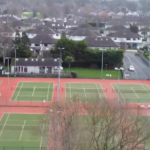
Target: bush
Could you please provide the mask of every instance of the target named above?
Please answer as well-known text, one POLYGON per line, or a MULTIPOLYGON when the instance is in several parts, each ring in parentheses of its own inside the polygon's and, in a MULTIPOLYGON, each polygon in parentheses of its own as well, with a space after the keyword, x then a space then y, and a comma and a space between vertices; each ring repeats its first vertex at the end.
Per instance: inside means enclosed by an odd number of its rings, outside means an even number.
POLYGON ((71 74, 73 78, 77 78, 77 73, 75 71, 71 71, 71 74))

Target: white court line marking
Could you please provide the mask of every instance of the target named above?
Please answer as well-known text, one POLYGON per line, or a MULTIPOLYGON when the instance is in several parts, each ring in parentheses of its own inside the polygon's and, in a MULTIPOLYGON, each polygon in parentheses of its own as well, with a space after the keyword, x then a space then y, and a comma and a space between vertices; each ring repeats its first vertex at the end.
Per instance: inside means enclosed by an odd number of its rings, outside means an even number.
POLYGON ((70 91, 69 89, 70 93, 70 99, 71 97, 71 90, 70 81, 69 83, 69 87, 70 91))
POLYGON ((24 83, 23 81, 22 84, 19 90, 15 99, 16 102, 18 96, 19 96, 20 91, 24 83))
POLYGON ((47 102, 48 100, 49 94, 50 84, 50 82, 48 86, 47 97, 47 102))
MULTIPOLYGON (((118 89, 115 89, 115 91, 117 94, 118 95, 120 93, 125 102, 126 102, 126 98, 124 96, 122 92, 121 93, 119 88, 119 93, 118 94, 118 89), (116 92, 116 90, 117 90, 117 91, 116 92)), ((118 88, 118 87, 115 83, 114 85, 118 88)), ((119 97, 120 97, 120 96, 119 95, 119 97)), ((122 102, 122 101, 121 100, 121 102, 122 102)))
POLYGON ((33 97, 35 92, 36 86, 34 86, 33 89, 32 97, 33 97))
MULTIPOLYGON (((107 100, 106 96, 104 91, 103 90, 103 94, 106 100, 107 100)), ((101 84, 99 84, 102 90, 104 89, 102 88, 101 84)))
MULTIPOLYGON (((13 96, 14 96, 16 88, 18 87, 19 83, 23 83, 22 82, 18 82, 16 87, 15 88, 15 89, 12 95, 11 96, 10 101, 11 101, 13 96)), ((12 87, 13 87, 12 85, 11 89, 12 87)), ((13 90, 14 89, 12 89, 12 90, 13 90)))
POLYGON ((146 89, 146 86, 145 88, 143 84, 141 85, 147 92, 149 95, 150 93, 148 90, 149 89, 146 89))
POLYGON ((139 100, 139 97, 133 89, 131 86, 131 89, 134 93, 139 100))
POLYGON ((0 135, 0 137, 6 124, 10 115, 10 113, 9 113, 3 126, 2 130, 1 130, 0 135))
POLYGON ((42 132, 40 143, 40 150, 41 150, 42 144, 42 139, 44 127, 44 125, 43 123, 42 132))
POLYGON ((19 140, 21 140, 22 135, 24 130, 24 125, 25 127, 26 120, 25 120, 23 125, 22 128, 22 129, 19 140))
POLYGON ((95 84, 95 85, 97 89, 98 93, 100 97, 101 100, 102 98, 102 97, 99 91, 98 92, 98 87, 96 83, 95 84))
POLYGON ((85 89, 83 85, 84 94, 86 98, 86 96, 85 89))

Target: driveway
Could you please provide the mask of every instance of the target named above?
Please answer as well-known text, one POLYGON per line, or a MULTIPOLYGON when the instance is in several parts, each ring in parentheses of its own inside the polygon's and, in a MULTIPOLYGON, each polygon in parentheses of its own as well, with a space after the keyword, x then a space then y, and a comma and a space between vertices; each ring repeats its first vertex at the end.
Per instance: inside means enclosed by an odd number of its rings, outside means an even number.
POLYGON ((136 52, 125 52, 123 61, 124 63, 124 79, 141 79, 145 80, 150 79, 150 66, 145 63, 140 57, 135 55, 136 52), (135 70, 136 71, 129 71, 128 69, 130 65, 134 66, 135 70))

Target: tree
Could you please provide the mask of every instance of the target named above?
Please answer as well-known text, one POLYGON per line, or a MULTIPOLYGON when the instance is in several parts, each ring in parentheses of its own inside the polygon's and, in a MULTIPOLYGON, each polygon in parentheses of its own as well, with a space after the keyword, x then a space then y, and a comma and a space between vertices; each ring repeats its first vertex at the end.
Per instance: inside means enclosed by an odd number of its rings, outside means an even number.
POLYGON ((3 57, 3 66, 5 66, 5 59, 6 57, 11 55, 12 43, 12 39, 8 37, 4 37, 0 35, 0 56, 3 57))
MULTIPOLYGON (((16 34, 15 39, 13 44, 17 47, 16 52, 16 57, 25 58, 31 57, 32 53, 30 50, 29 44, 30 46, 30 41, 27 36, 25 32, 22 33, 22 37, 19 32, 16 32, 16 34)), ((15 52, 13 50, 11 54, 12 56, 13 58, 15 56, 15 52)))
MULTIPOLYGON (((93 103, 91 98, 91 102, 82 104, 82 106, 77 103, 81 100, 81 97, 75 96, 70 99, 70 103, 61 103, 58 105, 54 102, 45 114, 43 120, 41 120, 41 124, 38 125, 38 132, 43 138, 43 139, 47 145, 48 149, 70 150, 70 149, 74 150, 78 149, 83 150, 87 149, 94 150, 130 150, 143 149, 144 143, 150 143, 150 133, 149 126, 147 126, 147 134, 144 129, 145 127, 145 119, 142 115, 140 108, 137 108, 137 110, 131 111, 127 106, 123 105, 116 105, 115 103, 111 103, 107 101, 101 101, 100 103, 97 98, 97 102, 93 103)), ((148 119, 146 123, 150 123, 148 119)))
POLYGON ((130 31, 134 33, 138 33, 139 29, 138 30, 138 26, 134 25, 130 25, 130 31))
POLYGON ((70 69, 71 64, 74 60, 74 58, 70 56, 68 56, 65 58, 65 62, 67 62, 69 66, 69 71, 70 69))

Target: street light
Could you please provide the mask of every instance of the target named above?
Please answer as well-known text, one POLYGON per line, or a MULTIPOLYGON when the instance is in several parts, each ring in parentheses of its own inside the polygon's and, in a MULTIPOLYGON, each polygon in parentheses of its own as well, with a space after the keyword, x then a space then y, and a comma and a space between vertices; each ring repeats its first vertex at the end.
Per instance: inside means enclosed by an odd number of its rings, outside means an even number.
POLYGON ((59 105, 59 98, 60 84, 60 72, 62 65, 62 50, 65 48, 62 48, 58 47, 58 48, 60 51, 59 65, 58 75, 58 79, 57 92, 57 102, 59 105))
POLYGON ((8 59, 7 63, 8 69, 8 90, 9 88, 9 59, 12 57, 7 57, 4 59, 8 59))
MULTIPOLYGON (((150 105, 147 106, 149 107, 145 107, 144 105, 141 105, 142 108, 146 110, 145 114, 146 112, 145 116, 146 114, 145 119, 145 136, 146 138, 147 128, 147 121, 148 119, 147 110, 150 109, 150 105), (147 120, 146 121, 146 119, 147 119, 147 120)), ((144 149, 142 150, 145 150, 145 139, 144 142, 144 149)))
POLYGON ((125 69, 121 67, 119 68, 115 67, 115 70, 119 71, 118 72, 118 84, 117 88, 118 86, 117 97, 117 103, 119 107, 119 85, 120 77, 120 73, 119 75, 120 70, 124 70, 125 69))

